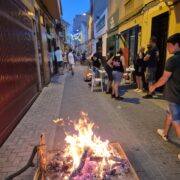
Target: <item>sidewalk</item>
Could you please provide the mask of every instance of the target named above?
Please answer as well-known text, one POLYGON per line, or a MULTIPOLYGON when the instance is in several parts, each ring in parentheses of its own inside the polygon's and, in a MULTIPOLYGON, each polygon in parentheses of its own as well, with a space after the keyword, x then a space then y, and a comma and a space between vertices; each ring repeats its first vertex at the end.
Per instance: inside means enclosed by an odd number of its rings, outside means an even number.
MULTIPOLYGON (((146 99, 158 106, 164 110, 167 110, 167 103, 163 98, 163 94, 161 93, 156 93, 154 98, 146 99)), ((142 97, 146 95, 147 93, 148 92, 143 92, 139 93, 141 92, 136 92, 138 95, 142 97)))
MULTIPOLYGON (((14 130, 6 141, 0 149, 0 180, 4 180, 6 176, 15 172, 24 166, 27 162, 30 157, 33 147, 38 144, 40 136, 42 132, 46 134, 47 144, 47 149, 52 149, 56 126, 53 124, 52 120, 57 118, 59 116, 64 87, 64 84, 66 76, 54 76, 51 82, 48 86, 44 88, 42 92, 32 106, 18 125, 14 130)), ((19 177, 14 180, 33 180, 34 168, 30 168, 19 177)))

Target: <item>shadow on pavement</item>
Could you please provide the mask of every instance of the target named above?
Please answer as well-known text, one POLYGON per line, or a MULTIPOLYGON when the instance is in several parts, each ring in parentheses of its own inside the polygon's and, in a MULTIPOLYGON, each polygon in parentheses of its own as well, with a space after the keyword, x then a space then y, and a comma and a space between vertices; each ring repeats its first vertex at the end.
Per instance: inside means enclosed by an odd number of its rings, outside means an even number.
POLYGON ((140 104, 140 99, 138 98, 125 98, 121 101, 123 102, 135 104, 140 104))
POLYGON ((168 142, 174 145, 178 148, 180 148, 180 143, 173 139, 168 139, 168 142))

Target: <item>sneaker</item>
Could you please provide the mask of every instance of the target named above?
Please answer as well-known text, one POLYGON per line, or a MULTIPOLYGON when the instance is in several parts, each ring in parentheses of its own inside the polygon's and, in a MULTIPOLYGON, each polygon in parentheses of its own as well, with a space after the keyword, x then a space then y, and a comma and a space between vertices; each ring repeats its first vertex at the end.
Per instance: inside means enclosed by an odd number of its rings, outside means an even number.
POLYGON ((116 100, 123 100, 125 98, 121 97, 115 97, 116 100))
POLYGON ((144 91, 140 89, 136 92, 141 93, 144 91))
POLYGON ((162 129, 157 129, 157 132, 161 137, 164 141, 168 141, 167 135, 164 135, 164 130, 162 129))
POLYGON ((111 98, 115 98, 115 95, 113 94, 112 93, 111 98))
POLYGON ((138 89, 134 89, 135 93, 136 92, 140 89, 136 88, 138 89))
POLYGON ((152 95, 150 94, 148 94, 142 97, 145 99, 149 99, 152 98, 152 95))

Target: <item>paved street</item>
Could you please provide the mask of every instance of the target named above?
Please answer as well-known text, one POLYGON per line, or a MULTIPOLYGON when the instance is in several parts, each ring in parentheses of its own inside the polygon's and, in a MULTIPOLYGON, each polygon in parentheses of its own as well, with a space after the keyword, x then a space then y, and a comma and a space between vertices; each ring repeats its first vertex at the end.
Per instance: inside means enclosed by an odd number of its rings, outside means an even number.
MULTIPOLYGON (((156 133, 156 129, 163 126, 164 120, 164 110, 160 106, 161 102, 155 103, 151 100, 144 100, 131 90, 127 91, 127 87, 123 87, 121 93, 124 93, 125 98, 122 102, 111 99, 110 96, 100 92, 91 92, 88 84, 83 81, 83 68, 77 68, 74 77, 68 75, 66 80, 60 113, 61 117, 65 118, 76 119, 79 117, 79 112, 82 111, 88 112, 89 116, 100 128, 96 130, 96 134, 101 136, 104 139, 108 139, 112 142, 117 142, 121 144, 141 179, 176 179, 176 180, 180 179, 180 163, 177 159, 177 155, 179 151, 177 147, 171 143, 163 142, 156 133)), ((56 148, 62 147, 64 138, 61 127, 57 127, 54 146, 56 148)), ((177 140, 174 135, 174 131, 172 131, 170 136, 173 141, 177 140)))
MULTIPOLYGON (((78 118, 80 111, 88 112, 89 116, 100 128, 95 130, 96 135, 100 135, 103 140, 108 139, 112 142, 117 142, 121 144, 133 166, 141 179, 168 179, 172 179, 176 180, 180 179, 180 161, 177 160, 177 155, 180 151, 176 145, 171 143, 163 142, 156 133, 156 129, 163 126, 165 116, 162 107, 162 102, 158 100, 145 100, 141 98, 142 97, 126 87, 121 87, 121 93, 124 94, 125 99, 122 101, 116 101, 110 98, 110 96, 98 91, 92 93, 87 83, 83 81, 83 75, 84 67, 78 66, 74 77, 69 74, 65 76, 56 76, 47 88, 46 87, 33 105, 13 132, 8 139, 0 149, 0 179, 2 180, 9 174, 17 170, 26 164, 31 152, 33 146, 38 143, 41 132, 45 132, 47 137, 48 149, 62 148, 63 144, 64 134, 62 128, 52 123, 52 119, 59 117, 59 115, 65 119, 69 118, 74 120, 78 118)), ((32 168, 19 177, 14 180, 31 180, 34 172, 34 168, 32 168)), ((172 129, 170 137, 173 142, 178 142, 173 129, 172 129)))
MULTIPOLYGON (((33 147, 39 143, 40 136, 43 131, 46 134, 48 149, 52 149, 53 142, 55 131, 55 126, 52 120, 60 116, 59 114, 64 85, 65 76, 55 76, 50 84, 46 87, 45 87, 40 95, 32 106, 18 125, 0 149, 0 180, 4 180, 6 176, 15 172, 24 166, 27 162, 30 157, 33 147)), ((17 180, 33 180, 34 168, 30 168, 19 177, 13 179, 17 180)))

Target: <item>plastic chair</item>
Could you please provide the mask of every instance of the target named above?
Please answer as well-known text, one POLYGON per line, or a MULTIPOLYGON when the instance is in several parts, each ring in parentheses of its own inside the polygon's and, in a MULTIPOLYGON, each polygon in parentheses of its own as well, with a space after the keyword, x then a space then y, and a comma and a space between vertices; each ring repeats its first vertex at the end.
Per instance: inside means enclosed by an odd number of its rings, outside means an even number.
POLYGON ((91 90, 93 93, 94 87, 96 84, 96 83, 100 83, 101 85, 101 90, 103 93, 103 79, 101 78, 97 78, 96 79, 95 74, 96 73, 92 72, 92 77, 91 90))

